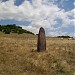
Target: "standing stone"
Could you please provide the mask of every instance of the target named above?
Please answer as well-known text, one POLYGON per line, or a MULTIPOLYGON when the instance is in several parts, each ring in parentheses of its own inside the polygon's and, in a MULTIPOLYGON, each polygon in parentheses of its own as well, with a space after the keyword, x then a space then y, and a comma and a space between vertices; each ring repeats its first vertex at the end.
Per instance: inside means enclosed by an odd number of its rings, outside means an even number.
POLYGON ((44 28, 41 27, 39 31, 38 37, 37 50, 39 52, 45 51, 46 49, 46 41, 45 32, 44 28))

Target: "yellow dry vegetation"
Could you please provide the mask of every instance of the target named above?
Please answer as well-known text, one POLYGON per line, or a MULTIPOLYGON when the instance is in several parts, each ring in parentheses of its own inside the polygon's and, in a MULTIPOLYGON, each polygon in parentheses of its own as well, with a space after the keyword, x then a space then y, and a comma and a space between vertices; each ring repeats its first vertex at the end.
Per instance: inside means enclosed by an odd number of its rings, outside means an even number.
POLYGON ((37 37, 36 35, 24 34, 6 34, 0 33, 0 75, 75 75, 75 39, 70 39, 72 40, 65 39, 51 38, 47 37, 46 40, 47 46, 47 50, 44 52, 37 52, 37 37))

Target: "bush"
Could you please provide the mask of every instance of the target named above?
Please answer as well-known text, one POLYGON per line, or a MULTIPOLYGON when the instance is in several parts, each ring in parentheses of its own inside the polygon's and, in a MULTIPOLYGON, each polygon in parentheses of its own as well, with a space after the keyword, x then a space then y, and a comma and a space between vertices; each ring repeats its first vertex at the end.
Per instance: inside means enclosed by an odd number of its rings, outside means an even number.
POLYGON ((5 29, 5 32, 4 30, 5 34, 10 34, 10 28, 6 28, 8 29, 5 29))

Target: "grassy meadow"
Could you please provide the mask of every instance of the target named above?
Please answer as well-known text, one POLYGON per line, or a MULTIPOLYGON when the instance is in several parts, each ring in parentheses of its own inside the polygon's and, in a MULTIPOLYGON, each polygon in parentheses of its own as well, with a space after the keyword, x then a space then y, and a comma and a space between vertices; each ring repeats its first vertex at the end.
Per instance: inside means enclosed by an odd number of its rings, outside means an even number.
POLYGON ((70 40, 66 39, 51 38, 47 37, 46 40, 47 46, 47 50, 44 52, 37 52, 37 36, 28 34, 6 34, 0 33, 0 75, 75 75, 75 40, 73 39, 70 40))

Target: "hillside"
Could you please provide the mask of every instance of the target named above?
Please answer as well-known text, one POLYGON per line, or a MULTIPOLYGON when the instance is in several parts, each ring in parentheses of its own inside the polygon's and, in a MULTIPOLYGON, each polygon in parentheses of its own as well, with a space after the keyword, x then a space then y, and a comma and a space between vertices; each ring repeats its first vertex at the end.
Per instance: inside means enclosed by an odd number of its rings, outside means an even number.
POLYGON ((35 34, 31 32, 24 29, 21 29, 23 28, 19 26, 15 26, 17 25, 15 24, 11 25, 0 25, 0 31, 5 33, 6 34, 14 33, 23 34, 21 33, 33 34, 33 35, 35 34))

